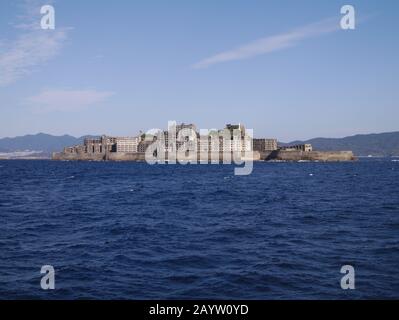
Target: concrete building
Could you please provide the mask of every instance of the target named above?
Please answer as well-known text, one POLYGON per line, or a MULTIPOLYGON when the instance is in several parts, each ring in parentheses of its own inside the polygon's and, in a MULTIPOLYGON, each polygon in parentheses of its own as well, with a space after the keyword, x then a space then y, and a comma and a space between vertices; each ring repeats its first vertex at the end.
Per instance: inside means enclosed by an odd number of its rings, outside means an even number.
POLYGON ((199 137, 198 142, 198 150, 201 152, 206 152, 210 151, 211 142, 210 140, 210 136, 208 135, 203 135, 199 137))
POLYGON ((212 130, 206 135, 200 136, 194 124, 183 124, 176 125, 176 139, 171 139, 168 131, 162 131, 157 134, 149 136, 143 135, 135 137, 116 137, 104 136, 93 138, 86 138, 83 145, 64 148, 64 153, 71 154, 83 154, 103 156, 107 157, 111 153, 145 153, 149 145, 160 138, 163 141, 156 147, 161 148, 160 152, 175 152, 184 146, 186 151, 215 152, 225 152, 268 151, 277 149, 277 141, 274 139, 254 139, 254 146, 251 138, 245 136, 245 127, 241 124, 235 125, 231 124, 227 124, 224 130, 212 130), (176 141, 180 138, 182 140, 176 141))
POLYGON ((235 130, 239 130, 241 133, 241 138, 244 138, 245 134, 245 129, 244 125, 240 124, 236 125, 232 124, 227 124, 225 128, 226 129, 230 131, 230 135, 233 136, 235 130))
POLYGON ((254 138, 253 141, 253 150, 256 151, 262 152, 267 151, 274 151, 278 149, 277 140, 278 139, 267 139, 263 138, 259 139, 260 138, 254 138))
POLYGON ((176 125, 176 137, 170 137, 168 131, 160 131, 151 135, 147 134, 136 137, 116 137, 104 136, 85 139, 83 144, 64 148, 63 152, 53 153, 52 159, 57 160, 115 161, 146 161, 145 154, 149 146, 160 139, 160 143, 154 146, 153 156, 161 156, 159 152, 165 155, 165 159, 174 159, 176 150, 184 151, 191 162, 200 159, 206 161, 224 161, 225 156, 230 157, 232 152, 241 152, 240 157, 247 157, 244 151, 253 151, 251 156, 253 160, 312 161, 351 161, 356 159, 351 151, 313 151, 312 144, 300 144, 289 146, 278 147, 276 139, 254 139, 247 137, 245 127, 241 124, 227 124, 223 130, 215 130, 199 135, 194 124, 183 124, 176 125), (199 151, 194 157, 189 151, 199 151), (178 136, 183 137, 182 141, 177 141, 178 136), (183 145, 185 150, 180 150, 183 145))
POLYGON ((100 154, 104 154, 107 152, 114 152, 116 151, 115 147, 116 139, 115 137, 109 137, 104 135, 98 138, 88 138, 84 139, 84 144, 85 152, 87 153, 100 154))
POLYGON ((306 144, 302 145, 303 147, 302 151, 309 152, 313 151, 312 145, 310 144, 306 144))
POLYGON ((147 149, 153 142, 154 141, 143 140, 141 141, 140 141, 137 148, 138 148, 137 152, 140 153, 145 153, 147 149))
POLYGON ((220 138, 219 145, 219 150, 223 152, 237 152, 252 151, 252 138, 246 136, 245 126, 241 124, 227 124, 224 130, 219 131, 220 138))
POLYGON ((134 153, 138 152, 138 148, 141 138, 139 137, 117 137, 115 140, 116 148, 116 152, 127 153, 134 153))
POLYGON ((171 131, 175 130, 175 137, 170 137, 170 131, 163 131, 163 139, 164 147, 166 152, 175 152, 181 148, 184 144, 189 150, 196 150, 197 146, 197 142, 199 139, 199 135, 196 128, 195 124, 187 124, 181 123, 183 124, 177 124, 175 128, 168 128, 172 130, 171 131))
POLYGON ((84 140, 84 144, 86 152, 87 153, 103 153, 103 146, 102 139, 100 138, 87 138, 85 139, 84 140))
POLYGON ((222 139, 220 143, 220 150, 226 152, 237 152, 252 151, 252 144, 250 139, 246 139, 234 138, 230 140, 222 139))
POLYGON ((309 152, 313 151, 312 145, 310 144, 298 144, 300 145, 284 146, 283 146, 278 149, 285 151, 298 151, 309 152))
POLYGON ((179 131, 180 131, 184 129, 190 129, 194 131, 195 132, 197 132, 197 129, 195 124, 187 124, 183 123, 181 124, 177 124, 176 127, 176 132, 178 135, 179 131))
POLYGON ((176 151, 183 151, 191 156, 190 151, 198 151, 197 156, 205 159, 209 157, 213 159, 214 154, 218 160, 223 153, 239 152, 245 157, 244 153, 253 151, 253 159, 272 160, 281 160, 296 161, 300 160, 343 161, 354 158, 352 152, 314 152, 311 144, 299 144, 290 146, 278 147, 276 139, 253 139, 247 136, 245 127, 241 124, 227 124, 224 129, 211 131, 199 134, 194 124, 182 124, 175 125, 175 133, 170 137, 170 132, 161 130, 156 133, 143 135, 136 137, 116 137, 104 136, 85 139, 83 144, 64 148, 63 152, 53 154, 53 159, 62 160, 83 160, 100 161, 104 160, 121 161, 145 161, 145 151, 155 142, 159 142, 154 148, 153 153, 157 155, 164 154, 166 159, 173 159, 176 151))

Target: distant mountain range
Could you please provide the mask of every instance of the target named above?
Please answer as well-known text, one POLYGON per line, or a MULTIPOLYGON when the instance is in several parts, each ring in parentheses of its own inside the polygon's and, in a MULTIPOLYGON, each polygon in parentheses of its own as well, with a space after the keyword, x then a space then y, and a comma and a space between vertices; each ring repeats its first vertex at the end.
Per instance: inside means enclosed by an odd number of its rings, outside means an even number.
POLYGON ((370 155, 375 156, 399 156, 399 132, 386 132, 388 133, 368 134, 361 134, 340 138, 316 138, 304 141, 294 141, 289 143, 289 145, 295 144, 310 143, 315 150, 325 151, 329 150, 333 151, 342 150, 352 150, 356 156, 366 156, 370 155))
MULTIPOLYGON (((307 143, 312 144, 314 149, 322 151, 333 150, 352 150, 358 156, 399 156, 399 132, 387 132, 389 133, 369 134, 362 134, 340 138, 316 138, 304 141, 293 141, 289 143, 280 143, 280 145, 289 145, 307 143)), ((83 143, 84 138, 95 137, 91 135, 83 136, 77 138, 69 135, 57 136, 41 133, 34 135, 28 135, 12 138, 4 138, 0 139, 0 158, 19 158, 17 157, 43 158, 50 157, 52 152, 60 151, 66 146, 71 146, 83 143)))
POLYGON ((86 137, 93 137, 91 136, 84 136, 77 138, 69 135, 55 136, 43 133, 32 135, 28 135, 11 138, 4 138, 0 139, 0 158, 37 157, 43 158, 50 157, 52 152, 61 151, 66 146, 81 144, 86 137))

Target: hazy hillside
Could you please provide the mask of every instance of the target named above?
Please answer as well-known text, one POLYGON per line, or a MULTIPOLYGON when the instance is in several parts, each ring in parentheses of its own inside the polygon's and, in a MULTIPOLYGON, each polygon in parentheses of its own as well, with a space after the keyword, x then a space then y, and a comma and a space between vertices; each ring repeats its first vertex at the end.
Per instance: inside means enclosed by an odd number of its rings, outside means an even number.
POLYGON ((351 150, 358 156, 365 156, 369 155, 378 156, 399 156, 399 132, 387 132, 389 133, 369 134, 365 134, 350 136, 342 138, 316 138, 305 141, 294 141, 288 144, 311 143, 315 149, 323 151, 330 150, 351 150))
POLYGON ((12 138, 4 138, 0 139, 0 152, 6 152, 25 151, 29 150, 32 151, 36 151, 49 154, 56 151, 60 151, 66 146, 81 144, 86 136, 78 138, 69 135, 57 136, 50 135, 48 134, 41 133, 34 135, 28 135, 12 138))

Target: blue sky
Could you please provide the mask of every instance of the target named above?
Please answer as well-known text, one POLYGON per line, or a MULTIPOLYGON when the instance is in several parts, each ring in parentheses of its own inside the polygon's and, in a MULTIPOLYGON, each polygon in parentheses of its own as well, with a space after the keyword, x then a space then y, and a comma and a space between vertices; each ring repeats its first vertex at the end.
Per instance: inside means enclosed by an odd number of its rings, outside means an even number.
POLYGON ((337 1, 329 0, 227 1, 153 1, 38 0, 0 1, 0 137, 42 132, 80 136, 86 134, 136 135, 139 130, 167 127, 167 120, 196 123, 199 128, 221 128, 227 123, 240 122, 253 129, 255 136, 275 137, 282 141, 322 136, 337 137, 355 134, 399 130, 399 61, 399 1, 337 1), (339 30, 340 7, 349 3, 356 8, 356 30, 339 30), (36 28, 40 23, 40 6, 53 3, 56 14, 56 30, 43 30, 36 28))

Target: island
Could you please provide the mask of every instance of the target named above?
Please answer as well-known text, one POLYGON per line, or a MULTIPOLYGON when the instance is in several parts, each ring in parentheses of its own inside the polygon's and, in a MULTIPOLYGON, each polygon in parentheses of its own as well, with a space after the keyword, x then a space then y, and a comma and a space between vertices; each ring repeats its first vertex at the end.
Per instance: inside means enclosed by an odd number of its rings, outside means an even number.
POLYGON ((210 130, 205 134, 197 132, 195 124, 181 124, 169 126, 167 131, 161 131, 142 134, 132 137, 118 137, 103 135, 97 138, 85 138, 83 145, 68 146, 61 152, 52 153, 52 160, 109 161, 145 161, 149 151, 155 158, 162 153, 161 159, 167 161, 176 158, 176 153, 183 152, 189 161, 220 161, 233 156, 248 160, 259 161, 352 161, 357 160, 352 151, 318 151, 313 149, 311 144, 302 144, 286 146, 279 146, 277 140, 273 138, 253 138, 242 124, 227 124, 223 130, 210 130))

